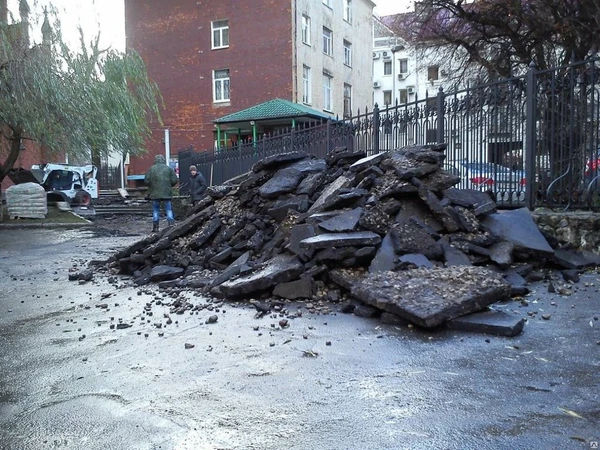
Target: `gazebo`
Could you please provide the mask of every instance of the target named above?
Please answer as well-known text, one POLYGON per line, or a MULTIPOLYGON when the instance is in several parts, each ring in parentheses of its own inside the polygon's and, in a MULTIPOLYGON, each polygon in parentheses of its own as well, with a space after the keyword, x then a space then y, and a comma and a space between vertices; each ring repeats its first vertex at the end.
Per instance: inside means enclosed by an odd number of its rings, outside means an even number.
POLYGON ((322 112, 303 105, 279 98, 271 100, 222 117, 212 121, 215 125, 215 138, 218 148, 237 142, 255 142, 264 135, 280 131, 292 129, 311 123, 317 123, 336 119, 333 115, 322 112))

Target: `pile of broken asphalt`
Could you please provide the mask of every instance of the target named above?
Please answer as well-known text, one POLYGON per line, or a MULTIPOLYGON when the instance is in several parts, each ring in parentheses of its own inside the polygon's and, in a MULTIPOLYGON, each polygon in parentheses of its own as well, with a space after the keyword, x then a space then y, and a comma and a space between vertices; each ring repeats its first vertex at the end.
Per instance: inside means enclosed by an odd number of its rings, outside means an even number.
MULTIPOLYGON (((208 296, 237 301, 275 300, 301 300, 338 305, 343 312, 361 311, 361 315, 380 316, 384 322, 410 323, 429 328, 444 324, 469 330, 477 320, 490 324, 485 329, 491 333, 513 335, 523 330, 523 320, 512 321, 510 326, 494 326, 507 320, 500 311, 488 311, 490 305, 529 293, 528 283, 552 279, 547 288, 568 293, 583 269, 600 264, 598 256, 557 248, 557 243, 540 232, 527 209, 497 211, 495 202, 483 191, 454 189, 460 178, 442 170, 445 145, 410 147, 371 156, 339 148, 322 160, 301 152, 274 155, 256 163, 252 171, 221 186, 210 188, 205 199, 175 226, 149 236, 117 252, 110 260, 95 262, 96 270, 130 276, 138 286, 153 283, 172 291, 194 289, 208 296)), ((181 314, 199 307, 179 298, 171 304, 171 312, 181 314)))

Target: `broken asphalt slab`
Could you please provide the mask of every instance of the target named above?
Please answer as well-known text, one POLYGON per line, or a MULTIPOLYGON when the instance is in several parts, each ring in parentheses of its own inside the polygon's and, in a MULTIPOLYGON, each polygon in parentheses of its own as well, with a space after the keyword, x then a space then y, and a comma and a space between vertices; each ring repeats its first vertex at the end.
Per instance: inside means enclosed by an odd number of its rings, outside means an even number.
POLYGON ((537 256, 549 258, 554 255, 554 250, 549 244, 531 217, 531 212, 526 208, 519 208, 521 209, 508 210, 490 214, 486 216, 480 223, 495 235, 514 244, 516 249, 525 251, 533 256, 537 256))
POLYGON ((458 266, 449 268, 415 269, 402 272, 372 273, 351 289, 352 295, 365 303, 404 318, 420 326, 429 328, 437 326, 448 320, 473 312, 478 311, 491 304, 510 297, 510 285, 502 279, 501 275, 480 267, 458 266))
POLYGON ((235 297, 270 288, 280 283, 288 282, 297 279, 304 270, 302 263, 293 255, 278 255, 271 260, 266 262, 263 268, 247 275, 241 276, 235 279, 227 281, 216 287, 211 290, 213 294, 217 295, 221 294, 230 297, 235 297))
POLYGON ((521 333, 525 325, 526 319, 503 311, 490 310, 473 313, 449 320, 445 323, 448 328, 457 330, 510 337, 513 337, 521 333))

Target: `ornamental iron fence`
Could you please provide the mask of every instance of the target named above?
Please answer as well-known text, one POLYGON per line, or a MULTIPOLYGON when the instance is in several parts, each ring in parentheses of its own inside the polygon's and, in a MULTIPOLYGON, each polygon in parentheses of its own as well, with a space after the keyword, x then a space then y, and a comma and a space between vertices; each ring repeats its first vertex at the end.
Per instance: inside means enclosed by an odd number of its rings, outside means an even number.
POLYGON ((600 161, 600 78, 599 57, 549 70, 536 70, 533 66, 523 75, 446 93, 441 88, 433 95, 406 103, 366 109, 347 119, 316 121, 265 135, 253 142, 239 142, 235 146, 197 152, 192 147, 179 150, 180 190, 184 195, 189 178, 188 166, 195 164, 211 185, 218 185, 250 170, 257 161, 274 154, 303 151, 321 158, 340 146, 370 155, 409 146, 443 143, 447 145, 444 169, 462 177, 459 187, 487 191, 495 199, 499 207, 549 207, 555 209, 600 209, 599 171, 600 161))

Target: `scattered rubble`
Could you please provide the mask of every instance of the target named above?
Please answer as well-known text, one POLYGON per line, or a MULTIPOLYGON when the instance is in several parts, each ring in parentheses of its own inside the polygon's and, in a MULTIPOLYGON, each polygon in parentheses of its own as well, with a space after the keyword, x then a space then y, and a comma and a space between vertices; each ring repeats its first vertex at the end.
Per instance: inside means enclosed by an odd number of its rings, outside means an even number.
MULTIPOLYGON (((454 189, 459 178, 441 169, 446 145, 409 147, 371 156, 339 147, 323 161, 301 152, 273 155, 256 164, 252 171, 221 186, 208 188, 208 195, 174 226, 147 237, 116 253, 103 268, 114 273, 131 275, 139 286, 155 281, 164 286, 199 289, 206 294, 230 300, 252 300, 258 315, 269 314, 271 306, 255 299, 304 299, 320 303, 341 303, 340 310, 368 316, 381 315, 386 322, 407 321, 423 327, 434 327, 447 322, 466 329, 473 326, 455 319, 516 295, 527 295, 527 280, 544 278, 541 268, 550 265, 566 269, 563 275, 566 282, 577 282, 577 270, 593 264, 592 260, 564 249, 555 252, 538 228, 527 209, 497 211, 493 199, 486 192, 454 189)), ((522 322, 507 328, 488 326, 494 333, 511 335, 522 330, 522 322)), ((194 305, 175 301, 170 311, 175 314, 194 310, 194 305)))

